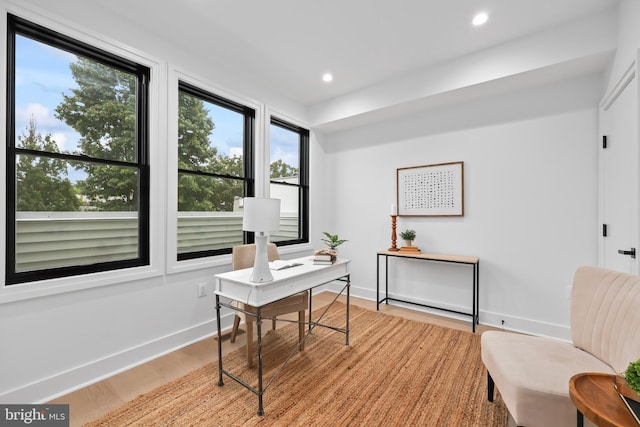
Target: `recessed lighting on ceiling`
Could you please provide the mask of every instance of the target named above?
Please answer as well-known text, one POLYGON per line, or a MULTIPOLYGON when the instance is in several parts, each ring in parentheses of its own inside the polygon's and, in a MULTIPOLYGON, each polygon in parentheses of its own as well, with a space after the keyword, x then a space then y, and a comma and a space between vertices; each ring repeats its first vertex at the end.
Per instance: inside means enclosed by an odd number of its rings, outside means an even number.
POLYGON ((333 79, 333 77, 331 73, 326 73, 322 76, 322 80, 325 82, 331 82, 333 79))
POLYGON ((482 12, 475 15, 471 23, 475 26, 480 26, 486 23, 488 19, 488 14, 484 12, 482 12))

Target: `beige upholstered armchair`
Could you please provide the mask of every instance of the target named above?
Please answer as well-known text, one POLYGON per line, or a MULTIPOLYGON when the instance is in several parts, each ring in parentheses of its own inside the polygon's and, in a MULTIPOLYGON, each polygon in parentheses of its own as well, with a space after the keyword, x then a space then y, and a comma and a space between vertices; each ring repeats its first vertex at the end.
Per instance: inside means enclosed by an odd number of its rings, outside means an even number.
MULTIPOLYGON (((272 328, 276 329, 276 317, 289 313, 298 312, 299 332, 299 347, 300 351, 304 350, 305 322, 305 311, 308 307, 308 291, 304 291, 277 301, 273 302, 261 307, 261 314, 263 318, 272 318, 272 328)), ((255 316, 237 312, 235 316, 230 341, 235 342, 236 337, 242 316, 246 326, 247 340, 247 362, 249 367, 253 366, 254 351, 253 332, 253 325, 256 320, 255 316)), ((252 267, 254 262, 256 249, 255 244, 233 246, 232 253, 232 269, 235 270, 252 267)), ((270 262, 279 259, 279 255, 275 244, 269 243, 267 247, 268 258, 270 262)), ((256 308, 252 306, 237 301, 233 303, 239 308, 251 313, 256 313, 256 308)))
POLYGON ((594 267, 580 267, 575 274, 571 294, 570 327, 572 341, 501 331, 485 331, 481 337, 481 356, 488 373, 488 399, 493 401, 496 386, 517 426, 536 427, 571 427, 576 425, 577 411, 570 398, 569 383, 572 376, 586 372, 598 372, 612 374, 623 372, 629 363, 640 359, 640 334, 637 329, 640 322, 640 276, 594 267))

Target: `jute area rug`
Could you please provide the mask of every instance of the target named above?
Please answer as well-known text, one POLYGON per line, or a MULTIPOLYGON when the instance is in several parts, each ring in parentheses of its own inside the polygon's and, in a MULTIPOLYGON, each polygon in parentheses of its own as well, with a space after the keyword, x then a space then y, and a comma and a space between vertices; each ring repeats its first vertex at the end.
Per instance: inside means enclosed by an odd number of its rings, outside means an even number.
MULTIPOLYGON (((507 425, 507 411, 499 395, 492 404, 486 397, 486 373, 480 358, 480 335, 409 320, 352 306, 350 310, 350 345, 346 346, 343 334, 324 328, 315 328, 306 341, 304 352, 295 353, 264 394, 264 416, 257 416, 257 396, 225 375, 223 387, 218 387, 218 362, 207 365, 138 398, 92 422, 88 426, 371 426, 431 426, 482 427, 507 425)), ((289 326, 263 334, 265 385, 289 354, 297 338, 296 325, 289 326)), ((245 352, 242 348, 223 357, 224 367, 255 386, 257 382, 256 368, 247 369, 245 352)), ((322 322, 344 328, 346 305, 336 302, 322 322)), ((212 354, 217 354, 217 348, 211 348, 212 354)))

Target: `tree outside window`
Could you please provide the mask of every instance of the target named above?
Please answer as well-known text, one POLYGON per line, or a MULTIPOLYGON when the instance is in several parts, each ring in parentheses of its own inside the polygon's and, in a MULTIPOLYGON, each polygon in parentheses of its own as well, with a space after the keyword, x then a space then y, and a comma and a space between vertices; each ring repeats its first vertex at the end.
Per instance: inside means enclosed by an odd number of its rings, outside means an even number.
POLYGON ((243 243, 245 237, 242 228, 242 199, 253 192, 252 165, 245 153, 252 153, 253 147, 252 127, 256 111, 186 83, 180 81, 178 99, 178 227, 177 234, 178 260, 198 258, 230 252, 232 246, 243 243))

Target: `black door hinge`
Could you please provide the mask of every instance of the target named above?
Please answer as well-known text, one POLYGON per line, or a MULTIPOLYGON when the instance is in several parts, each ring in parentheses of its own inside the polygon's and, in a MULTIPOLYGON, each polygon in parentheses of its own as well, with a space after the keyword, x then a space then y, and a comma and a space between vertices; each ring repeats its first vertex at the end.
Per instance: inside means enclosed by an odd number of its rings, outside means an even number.
POLYGON ((607 224, 602 224, 602 235, 603 237, 607 237, 607 228, 608 230, 607 224))
POLYGON ((608 136, 604 135, 602 137, 602 148, 605 149, 607 148, 607 137, 608 136))

